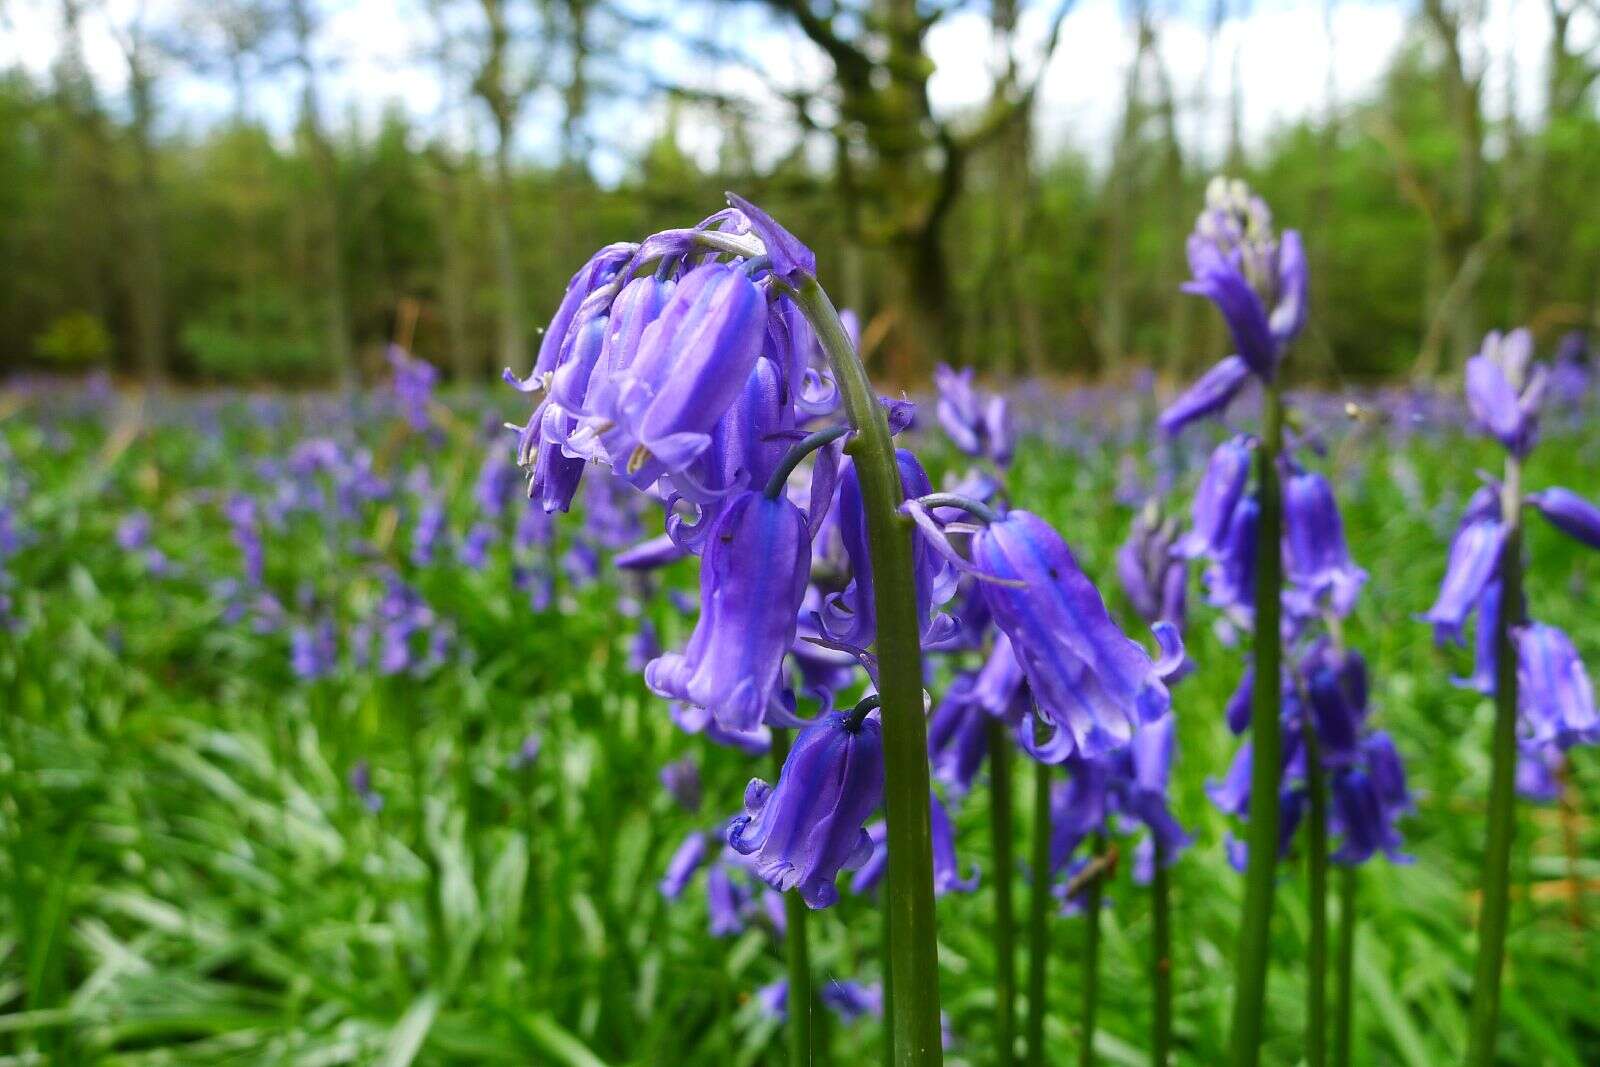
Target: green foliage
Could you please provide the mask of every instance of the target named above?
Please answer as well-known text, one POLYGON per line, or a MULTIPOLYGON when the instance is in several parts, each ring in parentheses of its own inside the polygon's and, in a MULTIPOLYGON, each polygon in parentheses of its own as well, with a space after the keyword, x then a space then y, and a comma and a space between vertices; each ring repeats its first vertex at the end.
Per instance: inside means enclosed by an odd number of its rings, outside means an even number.
POLYGON ((71 369, 100 364, 106 359, 112 349, 112 338, 100 320, 89 313, 80 311, 66 314, 54 321, 36 340, 35 347, 41 358, 54 366, 71 369))

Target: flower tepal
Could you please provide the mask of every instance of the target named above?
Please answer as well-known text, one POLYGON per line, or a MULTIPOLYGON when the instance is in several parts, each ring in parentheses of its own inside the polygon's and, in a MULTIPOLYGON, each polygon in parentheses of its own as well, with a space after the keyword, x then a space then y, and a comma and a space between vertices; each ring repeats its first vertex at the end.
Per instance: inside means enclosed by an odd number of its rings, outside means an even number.
POLYGON ((850 713, 832 713, 799 732, 775 786, 754 778, 745 792, 745 813, 730 821, 726 840, 735 851, 753 858, 757 875, 781 892, 797 888, 804 902, 813 909, 827 908, 839 898, 835 880, 840 870, 857 868, 871 856, 873 844, 863 825, 882 800, 884 774, 881 727, 873 716, 858 720, 850 713))
POLYGON ((1157 626, 1164 645, 1161 664, 1155 663, 1140 645, 1128 638, 1112 620, 1098 590, 1079 567, 1069 547, 1047 523, 1027 511, 1015 510, 973 536, 972 559, 979 569, 999 581, 985 581, 983 591, 997 624, 1009 639, 1043 717, 1071 740, 1056 746, 1060 757, 1076 752, 1089 757, 1125 744, 1140 723, 1154 721, 1170 708, 1170 698, 1162 675, 1182 661, 1181 647, 1176 648, 1176 631, 1168 625, 1157 626))
POLYGON ((744 492, 729 504, 709 533, 701 567, 701 614, 685 652, 664 654, 646 666, 645 682, 659 695, 709 709, 722 727, 741 734, 756 730, 782 684, 782 661, 795 637, 798 613, 810 572, 810 539, 804 514, 786 498, 770 499, 757 492, 744 492))

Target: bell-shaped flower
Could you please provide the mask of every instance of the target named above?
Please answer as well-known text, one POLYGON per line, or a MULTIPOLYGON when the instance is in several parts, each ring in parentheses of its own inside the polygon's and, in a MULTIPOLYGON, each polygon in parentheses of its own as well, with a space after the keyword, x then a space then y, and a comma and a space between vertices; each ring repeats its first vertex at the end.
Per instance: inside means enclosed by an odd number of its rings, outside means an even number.
POLYGON ((1422 617, 1433 625, 1436 643, 1447 642, 1463 643, 1462 627, 1477 605, 1484 589, 1496 575, 1506 533, 1500 518, 1499 501, 1493 490, 1486 486, 1480 488, 1471 500, 1452 541, 1445 575, 1435 602, 1422 617))
POLYGON ((1534 743, 1566 746, 1600 741, 1600 715, 1597 711, 1592 683, 1570 639, 1558 628, 1542 623, 1534 622, 1516 629, 1514 636, 1517 649, 1519 703, 1526 737, 1534 743))
POLYGON ((1304 682, 1305 701, 1319 745, 1319 752, 1324 765, 1331 768, 1353 765, 1361 756, 1361 730, 1368 715, 1368 683, 1365 662, 1357 651, 1335 648, 1332 643, 1324 639, 1313 644, 1301 661, 1300 669, 1304 682))
POLYGON ((1468 406, 1476 422, 1514 456, 1525 458, 1537 439, 1539 414, 1547 378, 1544 366, 1532 366, 1533 342, 1531 333, 1524 328, 1502 335, 1496 330, 1486 335, 1479 353, 1468 360, 1465 371, 1468 406))
POLYGON ((990 716, 975 695, 975 676, 967 671, 956 676, 931 713, 928 724, 928 741, 931 773, 935 779, 943 783, 952 796, 960 796, 968 792, 988 751, 987 726, 990 716))
POLYGON ((1158 422, 1160 429, 1169 436, 1175 436, 1192 423, 1225 411, 1252 377, 1251 366, 1240 355, 1230 355, 1221 360, 1207 371, 1161 413, 1158 422))
POLYGON ((1304 616, 1327 610, 1341 617, 1350 613, 1367 573, 1352 562, 1346 543, 1343 524, 1331 485, 1324 476, 1307 470, 1291 474, 1284 483, 1284 552, 1291 589, 1286 591, 1285 601, 1290 610, 1304 616))
POLYGON ((1211 563, 1204 573, 1208 601, 1214 606, 1241 616, 1248 616, 1253 612, 1260 504, 1258 499, 1253 495, 1242 498, 1235 508, 1222 541, 1211 557, 1211 563))
POLYGON ((677 900, 706 859, 706 839, 704 833, 697 831, 687 835, 674 852, 658 885, 661 895, 668 900, 677 900))
POLYGON ((1014 453, 1015 444, 1007 401, 1000 395, 983 398, 973 386, 973 372, 970 367, 957 372, 943 363, 935 368, 934 377, 939 396, 936 406, 936 415, 941 426, 958 449, 969 456, 989 459, 1001 467, 1008 465, 1014 453))
POLYGON ((1212 452, 1206 469, 1197 488, 1192 506, 1192 525, 1174 545, 1173 552, 1182 558, 1191 559, 1218 555, 1226 548, 1228 532, 1248 484, 1253 453, 1252 441, 1249 437, 1240 435, 1223 442, 1212 452))
MULTIPOLYGON (((840 473, 837 499, 838 527, 852 575, 844 590, 826 598, 822 617, 825 635, 836 642, 864 649, 876 639, 876 609, 866 510, 855 464, 851 463, 840 473)), ((938 647, 958 636, 956 624, 948 615, 935 609, 953 596, 959 575, 926 531, 913 531, 913 563, 918 612, 924 647, 938 647)), ((897 456, 903 494, 910 500, 933 492, 930 480, 916 457, 909 450, 899 449, 897 456)))
POLYGON ((1149 622, 1166 621, 1181 629, 1186 615, 1187 570, 1183 559, 1174 554, 1173 547, 1177 537, 1176 524, 1170 519, 1161 519, 1159 507, 1152 504, 1139 512, 1127 541, 1119 548, 1116 557, 1117 573, 1123 587, 1139 616, 1149 622))
MULTIPOLYGON (((930 792, 930 820, 933 861, 933 880, 935 896, 941 896, 949 892, 973 892, 980 882, 977 868, 969 877, 962 877, 955 847, 953 826, 947 811, 936 795, 930 792)), ((853 875, 850 885, 851 892, 860 895, 870 892, 880 884, 888 870, 887 825, 880 819, 868 826, 867 831, 872 841, 872 855, 853 875)))
POLYGON ((810 569, 810 539, 804 514, 786 498, 770 499, 760 493, 746 491, 729 503, 708 535, 701 566, 701 613, 684 653, 669 653, 648 664, 644 679, 655 693, 709 709, 724 728, 746 734, 758 728, 767 709, 775 704, 782 681, 782 659, 796 637, 797 613, 805 591, 810 569))
POLYGON ((742 267, 713 262, 693 269, 681 279, 660 315, 645 328, 632 363, 617 372, 588 404, 582 428, 568 441, 572 450, 585 451, 596 439, 615 469, 637 486, 648 486, 664 473, 683 471, 711 445, 711 431, 738 397, 761 352, 766 330, 766 298, 742 267))
POLYGON ((1079 567, 1069 547, 1045 521, 1025 511, 1015 510, 985 526, 972 537, 972 560, 979 571, 995 580, 984 581, 984 594, 999 628, 1008 637, 1043 719, 1064 735, 1062 749, 1089 757, 1125 744, 1139 723, 1158 719, 1171 705, 1163 677, 1181 662, 1181 646, 1172 627, 1158 624, 1157 632, 1163 643, 1163 660, 1158 664, 1113 622, 1098 590, 1079 567))
POLYGON ((827 908, 839 898, 835 880, 840 870, 857 868, 869 858, 873 844, 863 825, 882 800, 884 771, 881 726, 875 718, 834 712, 798 732, 775 786, 753 779, 745 793, 745 812, 729 822, 726 839, 733 850, 752 859, 756 874, 779 892, 797 888, 808 908, 827 908))
POLYGON ((1527 495, 1527 499, 1552 526, 1589 547, 1600 550, 1600 509, 1580 495, 1561 487, 1553 487, 1527 495))

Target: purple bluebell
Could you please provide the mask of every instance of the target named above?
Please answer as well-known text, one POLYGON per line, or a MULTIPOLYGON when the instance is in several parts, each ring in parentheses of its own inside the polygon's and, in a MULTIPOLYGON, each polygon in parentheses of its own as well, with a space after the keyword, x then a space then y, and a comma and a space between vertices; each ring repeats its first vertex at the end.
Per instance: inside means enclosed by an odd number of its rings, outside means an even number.
POLYGON ((437 547, 445 532, 447 518, 443 502, 430 494, 423 498, 412 530, 410 561, 416 567, 426 567, 432 565, 437 547))
POLYGON ((1009 639, 1043 720, 1057 729, 1058 741, 1052 748, 1055 761, 1074 753, 1092 757, 1125 743, 1140 723, 1153 721, 1167 712, 1171 701, 1163 679, 1182 659, 1181 645, 1172 626, 1158 623, 1157 632, 1163 644, 1163 658, 1159 664, 1114 624, 1098 591, 1079 567, 1069 547, 1047 523, 1020 508, 981 528, 972 538, 972 560, 980 571, 1001 581, 984 581, 983 592, 999 628, 1009 639))
POLYGON ((291 670, 300 680, 311 681, 325 677, 332 673, 336 665, 337 655, 337 643, 335 630, 332 621, 323 620, 310 625, 296 625, 290 633, 291 659, 291 670))
POLYGON ((739 395, 762 350, 766 329, 766 298, 742 267, 710 262, 689 272, 678 284, 662 313, 643 333, 636 357, 588 399, 582 430, 568 439, 568 447, 581 450, 592 439, 619 473, 641 488, 665 473, 683 471, 711 445, 711 432, 739 395))
POLYGON ((1528 732, 1527 740, 1535 744, 1553 744, 1564 747, 1579 743, 1600 743, 1600 714, 1596 710, 1594 690, 1586 670, 1571 641, 1563 631, 1546 623, 1533 622, 1514 631, 1518 660, 1518 695, 1524 729, 1528 732))
POLYGON ((1117 575, 1137 614, 1147 622, 1165 621, 1181 629, 1186 619, 1187 570, 1184 560, 1172 551, 1177 539, 1176 522, 1161 516, 1159 507, 1153 501, 1140 510, 1127 539, 1116 554, 1117 575))
POLYGON ((865 828, 871 841, 872 851, 867 860, 853 872, 849 887, 851 892, 857 896, 873 892, 886 876, 888 863, 887 840, 887 823, 879 818, 865 828))
POLYGON ((1286 606, 1301 615, 1309 615, 1322 611, 1342 617, 1349 613, 1367 576, 1365 571, 1355 565, 1346 546, 1342 519, 1330 483, 1319 473, 1297 470, 1285 480, 1283 490, 1284 552, 1289 589, 1285 593, 1286 606))
POLYGON ((1239 435, 1222 442, 1212 453, 1192 502, 1192 525, 1175 544, 1173 551, 1182 558, 1192 559, 1218 555, 1227 548, 1229 531, 1248 485, 1253 454, 1253 442, 1248 436, 1239 435))
POLYGON ((223 505, 223 512, 231 528, 234 541, 244 560, 244 570, 247 581, 252 585, 261 585, 264 575, 264 555, 259 510, 254 499, 237 493, 230 496, 223 505))
POLYGON ((718 862, 708 868, 706 885, 709 928, 712 937, 724 937, 736 935, 744 930, 746 923, 745 913, 751 901, 751 895, 748 887, 734 880, 729 865, 718 862))
POLYGON ((787 978, 780 978, 759 988, 756 993, 755 998, 763 1014, 773 1021, 780 1022, 787 1022, 788 988, 787 978))
POLYGON ((1558 773, 1563 757, 1559 749, 1552 745, 1519 744, 1515 778, 1517 794, 1535 803, 1552 803, 1558 800, 1561 794, 1561 785, 1558 773))
POLYGON ((704 833, 696 831, 686 836, 674 852, 658 885, 658 890, 666 900, 675 900, 679 898, 704 862, 706 857, 707 841, 704 833))
POLYGON ((503 448, 494 446, 487 453, 475 487, 475 498, 479 508, 485 517, 492 519, 500 517, 515 497, 520 480, 517 468, 503 448))
POLYGON ((1315 642, 1301 659, 1299 669, 1304 682, 1304 705, 1310 714, 1323 764, 1329 768, 1348 767, 1361 758, 1362 731, 1368 714, 1368 682, 1365 662, 1356 651, 1336 648, 1331 641, 1324 639, 1315 642))
POLYGON ((984 398, 973 388, 973 372, 971 367, 957 372, 943 363, 935 368, 934 379, 939 395, 935 411, 940 424, 959 450, 972 457, 987 458, 1002 468, 1010 463, 1015 447, 1007 401, 999 394, 984 398))
POLYGON ((866 1015, 881 1016, 883 1012, 883 994, 880 986, 833 979, 823 985, 818 994, 819 999, 844 1022, 850 1023, 866 1015))
POLYGON ((1447 641, 1463 643, 1462 627, 1478 605, 1486 586, 1495 578, 1506 533, 1500 518, 1499 497, 1491 487, 1485 486, 1479 489, 1470 502, 1452 541, 1446 572, 1434 605, 1422 617, 1434 626, 1435 641, 1441 644, 1447 641))
POLYGON ((687 557, 689 553, 673 538, 665 533, 641 542, 626 550, 618 553, 613 558, 614 565, 621 570, 647 571, 656 569, 687 557))
POLYGON ((352 765, 348 778, 350 787, 367 811, 373 814, 380 812, 384 806, 384 798, 377 792, 372 783, 370 767, 366 759, 359 759, 352 765))
MULTIPOLYGON (((869 647, 876 638, 876 609, 866 514, 856 468, 852 463, 841 473, 836 501, 838 527, 850 565, 851 579, 843 591, 826 598, 822 615, 825 633, 833 641, 861 648, 869 647)), ((918 612, 925 647, 937 647, 957 636, 954 619, 936 609, 954 595, 958 572, 942 555, 928 535, 920 530, 913 533, 913 558, 918 612)), ((931 481, 915 456, 906 449, 896 451, 902 488, 908 500, 932 493, 931 481)))
POLYGON ((524 737, 517 750, 507 759, 507 766, 512 770, 516 771, 529 769, 535 764, 542 748, 542 736, 537 732, 530 732, 524 737))
POLYGON ((969 791, 988 751, 987 725, 990 715, 974 695, 975 676, 968 671, 956 676, 931 714, 928 725, 928 738, 931 772, 934 778, 943 783, 952 796, 963 796, 969 791))
MULTIPOLYGON (((932 838, 934 891, 937 896, 952 892, 973 892, 979 884, 979 873, 975 866, 970 876, 963 877, 955 848, 954 831, 948 812, 936 794, 930 793, 930 822, 932 838)), ((867 831, 872 843, 872 853, 866 862, 854 872, 850 885, 851 892, 859 895, 875 889, 887 872, 888 852, 886 824, 880 820, 868 826, 867 831)))
POLYGON ((723 728, 708 709, 686 704, 680 701, 669 701, 669 715, 676 726, 691 735, 701 735, 714 744, 732 748, 752 756, 763 754, 769 749, 771 737, 770 729, 764 725, 748 732, 736 732, 723 728))
POLYGON ((1330 787, 1332 802, 1329 823, 1330 832, 1342 838, 1339 848, 1330 855, 1333 862, 1345 865, 1360 864, 1381 850, 1391 862, 1405 862, 1407 858, 1399 851, 1402 841, 1394 822, 1400 811, 1385 801, 1371 776, 1359 768, 1349 768, 1333 775, 1330 787))
POLYGON ((1527 499, 1552 526, 1590 548, 1600 550, 1600 509, 1580 495, 1561 487, 1552 487, 1528 495, 1527 499))
POLYGON ((1303 329, 1307 311, 1307 263, 1299 235, 1294 230, 1275 235, 1269 209, 1242 181, 1217 178, 1208 186, 1206 204, 1186 245, 1192 276, 1182 287, 1183 291, 1210 299, 1222 314, 1237 350, 1205 375, 1162 414, 1161 427, 1172 435, 1194 420, 1223 411, 1251 378, 1274 381, 1286 348, 1303 329))
MULTIPOLYGON (((154 524, 147 512, 137 511, 129 514, 119 523, 115 535, 115 541, 119 548, 127 552, 132 552, 144 549, 149 545, 154 524)), ((0 554, 4 554, 1 548, 0 554)))
POLYGON ((1537 439, 1539 414, 1547 377, 1545 367, 1532 365, 1533 338, 1527 329, 1518 329, 1504 335, 1494 331, 1486 335, 1479 353, 1468 360, 1466 366, 1466 392, 1469 407, 1476 422, 1515 457, 1526 457, 1537 439))
POLYGON ((781 892, 797 888, 808 907, 815 909, 830 906, 839 896, 834 882, 839 871, 860 866, 870 855, 872 843, 862 824, 882 800, 884 767, 880 724, 871 715, 857 722, 852 714, 832 713, 798 732, 775 787, 755 778, 746 790, 745 811, 728 825, 727 839, 733 850, 753 858, 757 875, 781 892))
POLYGON ((657 694, 709 708, 722 725, 737 732, 749 732, 759 726, 765 711, 776 702, 783 679, 782 662, 795 637, 798 611, 811 570, 810 537, 804 514, 785 498, 770 499, 757 492, 745 492, 728 505, 709 534, 701 568, 701 614, 685 652, 664 654, 646 668, 645 681, 657 694))
POLYGON ((398 344, 389 344, 386 356, 392 371, 392 387, 394 398, 406 420, 413 430, 426 430, 431 424, 429 408, 439 372, 429 363, 411 356, 398 344))
POLYGON ((664 764, 659 775, 662 786, 683 810, 690 813, 699 812, 702 796, 702 786, 698 766, 691 756, 664 764))
POLYGON ((457 559, 464 566, 472 570, 482 570, 486 565, 489 551, 497 536, 497 529, 489 523, 475 523, 457 546, 457 559))

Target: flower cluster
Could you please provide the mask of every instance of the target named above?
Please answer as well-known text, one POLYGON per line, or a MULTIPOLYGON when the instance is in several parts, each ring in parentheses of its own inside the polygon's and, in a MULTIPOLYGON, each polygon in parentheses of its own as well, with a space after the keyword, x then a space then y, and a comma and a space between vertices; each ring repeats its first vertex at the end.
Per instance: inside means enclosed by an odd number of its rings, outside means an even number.
POLYGON ((1477 427, 1498 442, 1508 455, 1508 485, 1492 482, 1479 488, 1465 507, 1450 545, 1447 567, 1437 598, 1423 618, 1433 626, 1436 643, 1465 644, 1465 627, 1476 615, 1475 670, 1461 683, 1491 696, 1496 689, 1497 625, 1501 611, 1511 610, 1511 640, 1517 659, 1519 786, 1531 798, 1546 799, 1554 792, 1548 769, 1562 752, 1576 744, 1600 742, 1600 722, 1591 681, 1570 638, 1556 626, 1529 618, 1525 603, 1503 604, 1501 569, 1510 531, 1522 505, 1531 506, 1555 529, 1591 548, 1600 550, 1600 508, 1566 488, 1552 487, 1520 497, 1521 465, 1536 445, 1543 402, 1551 376, 1543 364, 1535 363, 1532 334, 1523 328, 1507 334, 1490 333, 1465 369, 1468 404, 1477 427))

